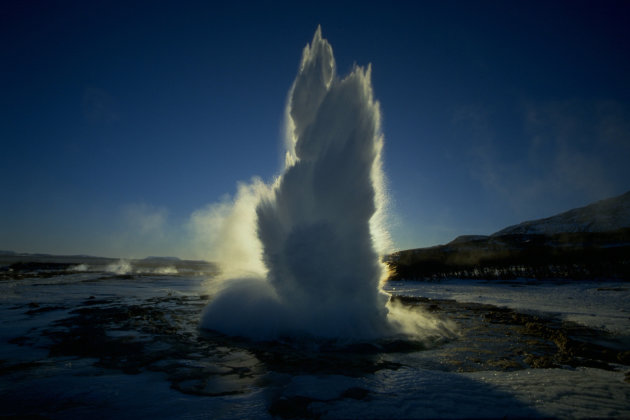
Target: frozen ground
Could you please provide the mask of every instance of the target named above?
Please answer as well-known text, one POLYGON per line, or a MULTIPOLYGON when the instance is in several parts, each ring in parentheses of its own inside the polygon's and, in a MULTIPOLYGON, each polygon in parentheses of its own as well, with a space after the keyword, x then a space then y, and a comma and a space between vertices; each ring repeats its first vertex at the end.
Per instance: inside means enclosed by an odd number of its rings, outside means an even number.
POLYGON ((461 302, 472 302, 510 308, 524 313, 539 313, 595 328, 607 330, 616 335, 630 339, 630 284, 621 282, 585 282, 518 280, 505 282, 450 279, 438 282, 419 282, 413 281, 391 282, 385 287, 389 293, 410 296, 421 296, 434 299, 451 299, 461 302))
POLYGON ((47 274, 37 273, 18 280, 0 280, 0 415, 54 418, 400 418, 517 417, 630 418, 630 392, 627 338, 629 334, 630 286, 624 283, 578 283, 562 284, 513 282, 502 284, 451 280, 439 283, 390 283, 386 289, 408 305, 415 305, 436 316, 453 320, 458 325, 459 337, 424 348, 417 343, 372 343, 347 347, 321 343, 253 343, 197 330, 198 319, 208 300, 206 277, 187 274, 149 272, 128 274, 83 269, 77 272, 47 274))

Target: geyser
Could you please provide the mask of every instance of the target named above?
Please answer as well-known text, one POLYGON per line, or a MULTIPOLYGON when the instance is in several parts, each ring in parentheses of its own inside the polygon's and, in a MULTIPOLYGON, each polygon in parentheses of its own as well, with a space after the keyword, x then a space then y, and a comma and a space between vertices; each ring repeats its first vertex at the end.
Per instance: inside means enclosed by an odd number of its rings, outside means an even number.
POLYGON ((381 131, 379 104, 374 100, 370 78, 371 69, 357 66, 344 79, 338 78, 331 45, 322 37, 319 26, 311 43, 305 47, 298 74, 291 89, 287 106, 287 144, 286 167, 267 192, 260 194, 256 209, 256 233, 262 247, 262 260, 267 271, 266 276, 226 280, 203 314, 202 327, 229 334, 264 339, 301 335, 355 340, 387 336, 408 331, 399 320, 392 319, 392 314, 401 314, 400 308, 388 309, 388 296, 379 289, 385 272, 377 251, 385 231, 381 226, 385 204, 381 158, 383 139, 381 131))

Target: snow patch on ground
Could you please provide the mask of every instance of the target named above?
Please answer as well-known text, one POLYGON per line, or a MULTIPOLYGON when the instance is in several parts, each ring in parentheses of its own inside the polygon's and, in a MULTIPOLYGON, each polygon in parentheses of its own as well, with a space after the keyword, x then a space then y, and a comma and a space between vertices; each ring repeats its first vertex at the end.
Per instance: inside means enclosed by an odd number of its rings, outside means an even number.
POLYGON ((464 374, 469 378, 478 382, 486 384, 499 391, 508 393, 518 400, 526 403, 544 416, 563 418, 600 418, 604 417, 619 418, 628 418, 630 414, 630 386, 624 382, 624 373, 581 367, 574 370, 562 369, 531 369, 513 372, 477 372, 464 374))
POLYGON ((561 284, 550 282, 515 281, 505 282, 451 279, 438 282, 405 281, 399 282, 389 282, 386 286, 386 292, 408 296, 420 296, 435 299, 450 299, 462 302, 489 304, 508 308, 527 313, 539 313, 555 315, 566 321, 572 321, 589 327, 608 330, 612 333, 630 338, 630 284, 621 282, 565 282, 561 284))
POLYGON ((311 405, 314 411, 323 418, 484 418, 527 417, 592 418, 598 417, 627 418, 630 414, 630 387, 623 382, 623 374, 588 368, 579 368, 575 370, 554 369, 526 370, 514 372, 480 372, 460 374, 406 368, 395 371, 383 370, 368 378, 361 379, 345 378, 340 381, 333 377, 328 384, 325 378, 311 378, 309 390, 307 378, 301 378, 301 388, 307 390, 299 395, 308 396, 331 397, 327 391, 320 391, 328 385, 348 383, 370 389, 369 397, 362 400, 348 398, 331 401, 319 401, 311 405))

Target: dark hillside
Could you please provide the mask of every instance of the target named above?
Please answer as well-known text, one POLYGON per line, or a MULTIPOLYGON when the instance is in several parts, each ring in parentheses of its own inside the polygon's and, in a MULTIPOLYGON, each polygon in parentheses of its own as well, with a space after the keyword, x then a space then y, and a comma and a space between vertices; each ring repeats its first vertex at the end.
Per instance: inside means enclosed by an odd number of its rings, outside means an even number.
POLYGON ((452 277, 479 279, 506 279, 519 277, 532 278, 563 278, 574 279, 613 278, 630 280, 630 228, 607 232, 561 233, 552 235, 528 234, 465 238, 459 238, 449 244, 428 248, 400 251, 389 256, 387 263, 392 273, 390 279, 394 280, 409 279, 434 279, 452 277))
POLYGON ((386 261, 392 274, 389 279, 433 279, 449 277, 495 279, 504 279, 520 277, 533 278, 557 278, 578 279, 611 278, 630 280, 630 192, 603 200, 550 217, 526 222, 505 228, 490 236, 461 236, 447 244, 433 247, 400 251, 388 256, 386 261))

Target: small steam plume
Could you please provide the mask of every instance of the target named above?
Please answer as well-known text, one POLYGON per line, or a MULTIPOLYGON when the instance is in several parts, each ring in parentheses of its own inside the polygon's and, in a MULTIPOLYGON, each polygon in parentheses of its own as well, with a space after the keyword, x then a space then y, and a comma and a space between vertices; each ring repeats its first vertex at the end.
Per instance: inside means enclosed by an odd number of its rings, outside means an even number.
POLYGON ((262 198, 270 193, 271 189, 258 178, 254 178, 249 184, 243 183, 238 184, 237 192, 234 198, 226 197, 220 202, 196 211, 191 215, 188 228, 190 232, 190 241, 199 258, 219 261, 221 265, 221 273, 219 280, 244 277, 265 277, 266 269, 261 259, 262 245, 258 239, 256 225, 257 221, 256 207, 262 198))
MULTIPOLYGON (((202 327, 230 334, 262 339, 304 335, 347 340, 361 340, 401 334, 417 334, 425 330, 436 331, 435 325, 421 322, 421 315, 388 305, 388 297, 379 287, 386 273, 378 255, 387 247, 389 238, 383 226, 386 199, 381 159, 383 142, 379 104, 374 100, 370 78, 371 68, 356 67, 343 79, 338 78, 331 45, 322 37, 319 26, 311 43, 304 48, 300 68, 289 95, 287 110, 287 141, 286 166, 281 176, 267 190, 258 186, 254 220, 260 248, 266 274, 227 280, 203 313, 202 327)), ((237 199, 234 208, 243 213, 237 199)))

